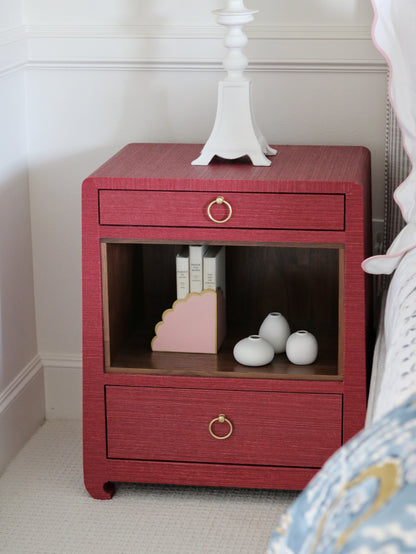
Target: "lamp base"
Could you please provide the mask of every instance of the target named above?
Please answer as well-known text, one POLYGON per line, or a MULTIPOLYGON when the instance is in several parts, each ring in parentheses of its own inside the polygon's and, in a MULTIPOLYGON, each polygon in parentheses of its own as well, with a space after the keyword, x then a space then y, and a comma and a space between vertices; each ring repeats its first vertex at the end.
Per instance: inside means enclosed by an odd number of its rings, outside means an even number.
POLYGON ((274 155, 278 152, 269 146, 256 124, 252 107, 251 96, 251 82, 247 79, 237 81, 220 81, 218 91, 218 99, 216 119, 211 134, 200 155, 196 160, 192 161, 192 165, 208 165, 215 155, 227 159, 235 159, 247 155, 255 166, 271 166, 271 161, 265 155, 274 155))

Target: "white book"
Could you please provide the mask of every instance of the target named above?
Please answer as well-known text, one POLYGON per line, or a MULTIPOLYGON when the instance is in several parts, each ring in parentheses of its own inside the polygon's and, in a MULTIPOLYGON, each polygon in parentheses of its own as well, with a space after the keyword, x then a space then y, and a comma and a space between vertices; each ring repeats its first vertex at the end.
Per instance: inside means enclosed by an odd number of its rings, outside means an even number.
POLYGON ((189 266, 190 288, 190 292, 194 292, 198 293, 202 292, 203 288, 203 259, 207 246, 191 245, 189 247, 189 266))
POLYGON ((179 252, 176 257, 176 279, 177 295, 177 299, 181 299, 185 298, 190 291, 189 280, 189 251, 188 246, 183 246, 179 252))
POLYGON ((218 287, 221 288, 225 297, 226 289, 225 255, 225 246, 211 246, 205 253, 203 266, 204 276, 203 289, 211 289, 216 291, 218 287))

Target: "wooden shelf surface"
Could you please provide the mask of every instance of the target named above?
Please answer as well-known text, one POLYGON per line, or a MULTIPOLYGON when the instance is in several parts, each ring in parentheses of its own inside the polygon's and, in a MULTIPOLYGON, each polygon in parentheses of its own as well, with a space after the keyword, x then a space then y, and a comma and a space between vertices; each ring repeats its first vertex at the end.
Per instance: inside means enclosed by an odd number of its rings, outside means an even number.
POLYGON ((237 363, 232 355, 233 348, 238 338, 227 338, 221 348, 218 354, 204 354, 169 352, 152 352, 148 341, 147 345, 137 333, 136 338, 132 338, 117 355, 110 366, 106 367, 106 373, 161 374, 195 376, 257 378, 280 379, 342 380, 342 375, 338 375, 337 353, 324 346, 318 356, 317 360, 314 364, 302 366, 290 363, 284 353, 276 355, 272 363, 261 367, 248 367, 237 363))

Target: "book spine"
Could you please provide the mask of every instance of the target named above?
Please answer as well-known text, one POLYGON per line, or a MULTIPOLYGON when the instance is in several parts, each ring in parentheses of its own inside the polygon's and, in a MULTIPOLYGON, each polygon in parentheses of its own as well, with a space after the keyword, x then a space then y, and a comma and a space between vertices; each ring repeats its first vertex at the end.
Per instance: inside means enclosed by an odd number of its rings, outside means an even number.
POLYGON ((177 295, 177 299, 181 299, 185 298, 190 291, 189 282, 189 257, 188 248, 184 247, 176 256, 176 279, 177 295))
POLYGON ((215 247, 209 250, 204 258, 204 279, 203 288, 206 289, 217 290, 217 288, 221 288, 225 296, 225 247, 215 247))
POLYGON ((216 274, 216 258, 212 257, 205 257, 203 267, 204 265, 204 273, 203 286, 204 290, 210 289, 215 291, 217 286, 216 281, 217 283, 216 274))
POLYGON ((198 293, 202 292, 203 288, 203 259, 206 248, 205 246, 201 246, 191 245, 189 248, 189 268, 190 288, 190 292, 194 292, 198 293))

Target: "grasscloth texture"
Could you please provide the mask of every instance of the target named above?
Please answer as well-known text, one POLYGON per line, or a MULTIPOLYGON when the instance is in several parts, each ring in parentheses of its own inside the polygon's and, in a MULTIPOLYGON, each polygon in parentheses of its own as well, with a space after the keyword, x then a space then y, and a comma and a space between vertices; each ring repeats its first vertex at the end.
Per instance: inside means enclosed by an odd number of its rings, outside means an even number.
POLYGON ((77 421, 48 421, 27 444, 0 479, 0 552, 6 554, 177 554, 264 554, 275 521, 298 494, 294 492, 144 485, 120 485, 112 502, 93 500, 84 489, 82 478, 81 423, 77 421))
POLYGON ((358 146, 280 146, 271 168, 254 167, 245 160, 194 167, 189 164, 198 155, 199 144, 129 144, 83 182, 83 329, 84 471, 86 488, 94 498, 111 498, 113 482, 165 483, 186 485, 302 489, 331 453, 364 426, 366 391, 366 330, 370 308, 370 283, 359 267, 370 246, 370 151, 358 146), (227 248, 227 338, 218 355, 203 361, 200 355, 150 351, 149 344, 161 313, 171 306, 175 279, 165 279, 174 269, 174 256, 163 257, 169 247, 182 244, 225 244, 227 248), (296 328, 312 330, 320 343, 322 357, 307 369, 277 360, 260 374, 234 362, 231 345, 246 334, 249 323, 257 327, 272 306, 285 306, 290 310, 278 309, 304 322, 296 328), (233 422, 234 431, 227 442, 217 442, 208 432, 210 421, 222 414, 233 422), (232 204, 232 219, 210 220, 208 208, 220 195, 232 204), (203 422, 199 405, 213 407, 203 422))

